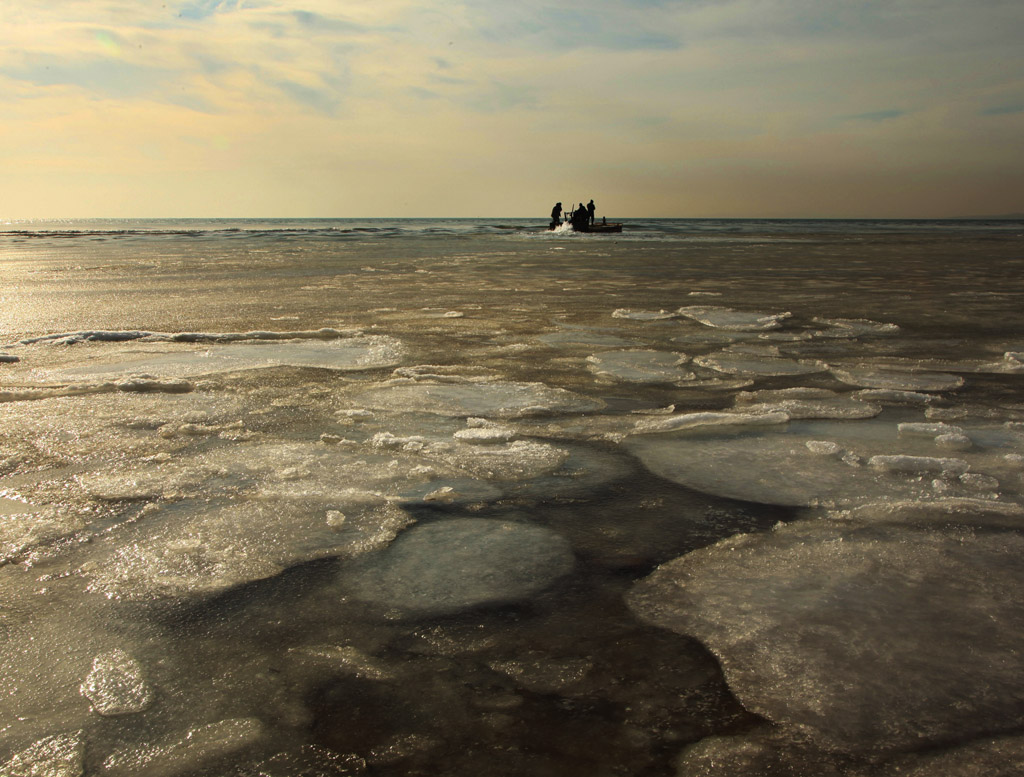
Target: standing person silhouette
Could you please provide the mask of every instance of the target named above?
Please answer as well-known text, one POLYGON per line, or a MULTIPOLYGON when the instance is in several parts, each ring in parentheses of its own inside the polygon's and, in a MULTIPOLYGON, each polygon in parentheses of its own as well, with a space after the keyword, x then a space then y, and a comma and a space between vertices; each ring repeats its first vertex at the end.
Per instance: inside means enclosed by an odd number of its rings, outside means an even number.
POLYGON ((586 207, 589 218, 589 223, 593 226, 595 219, 595 212, 596 208, 593 199, 591 199, 586 207))
POLYGON ((574 231, 586 231, 588 220, 588 213, 581 200, 579 206, 572 212, 571 221, 574 231))
POLYGON ((557 202, 553 208, 551 212, 551 220, 552 218, 551 228, 556 228, 559 226, 561 219, 562 207, 561 202, 557 202))

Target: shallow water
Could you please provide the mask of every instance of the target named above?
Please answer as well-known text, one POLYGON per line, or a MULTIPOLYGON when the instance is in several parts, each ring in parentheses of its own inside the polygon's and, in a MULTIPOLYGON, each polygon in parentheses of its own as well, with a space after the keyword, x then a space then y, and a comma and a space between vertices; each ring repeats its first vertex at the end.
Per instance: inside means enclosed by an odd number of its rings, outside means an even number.
POLYGON ((21 223, 0 234, 0 665, 0 766, 11 773, 308 775, 312 774, 695 775, 726 763, 728 774, 887 774, 919 768, 959 775, 980 764, 1011 763, 1024 719, 1023 622, 1010 594, 1024 579, 1014 553, 1024 522, 1024 224, 1005 222, 632 221, 620 236, 554 235, 527 221, 197 221, 21 223))

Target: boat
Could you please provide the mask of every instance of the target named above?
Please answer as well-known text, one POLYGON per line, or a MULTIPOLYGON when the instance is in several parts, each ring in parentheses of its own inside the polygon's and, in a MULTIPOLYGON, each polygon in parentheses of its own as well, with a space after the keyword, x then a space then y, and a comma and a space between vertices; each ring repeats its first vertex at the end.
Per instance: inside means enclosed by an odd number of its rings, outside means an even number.
POLYGON ((586 224, 581 228, 574 228, 576 231, 592 233, 622 233, 622 223, 610 223, 603 221, 600 223, 586 224))
MULTIPOLYGON (((577 218, 581 211, 577 210, 570 213, 565 214, 563 224, 567 223, 572 226, 573 231, 584 233, 595 233, 600 234, 621 233, 623 226, 621 222, 608 223, 604 217, 600 222, 591 223, 585 214, 581 218, 577 218)), ((547 228, 552 231, 562 225, 551 222, 547 228)))

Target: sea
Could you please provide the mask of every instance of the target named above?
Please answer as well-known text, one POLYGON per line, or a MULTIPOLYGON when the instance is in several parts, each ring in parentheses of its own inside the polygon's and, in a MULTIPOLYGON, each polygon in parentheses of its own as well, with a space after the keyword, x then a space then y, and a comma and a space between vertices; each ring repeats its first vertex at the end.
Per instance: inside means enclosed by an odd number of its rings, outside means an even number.
POLYGON ((0 775, 236 777, 407 776, 592 777, 1013 775, 1024 760, 1024 220, 607 219, 624 224, 621 234, 578 234, 540 219, 178 219, 0 220, 0 775))

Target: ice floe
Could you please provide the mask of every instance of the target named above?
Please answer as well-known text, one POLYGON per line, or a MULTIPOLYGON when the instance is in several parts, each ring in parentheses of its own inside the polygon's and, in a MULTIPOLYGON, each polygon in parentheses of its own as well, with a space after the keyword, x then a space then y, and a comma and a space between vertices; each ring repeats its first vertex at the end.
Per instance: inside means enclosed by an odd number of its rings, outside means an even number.
POLYGON ((652 350, 639 350, 634 350, 606 352, 588 357, 589 369, 596 375, 619 381, 633 383, 675 383, 694 379, 694 373, 681 367, 688 361, 688 357, 683 354, 652 350))
POLYGON ((814 317, 812 323, 826 328, 814 333, 814 337, 825 338, 854 338, 864 336, 876 336, 891 335, 900 331, 900 327, 892 323, 877 322, 866 319, 833 319, 814 317))
POLYGON ((401 363, 405 356, 405 349, 401 342, 391 336, 355 334, 347 337, 290 339, 275 337, 256 342, 212 341, 211 347, 199 351, 181 344, 195 341, 185 340, 161 340, 110 346, 86 352, 76 365, 55 369, 41 369, 37 372, 47 381, 80 381, 84 379, 141 376, 151 379, 185 378, 216 373, 284 366, 319 368, 341 371, 356 371, 392 367, 401 363))
POLYGON ((975 741, 933 753, 915 754, 894 759, 876 771, 877 777, 964 777, 1017 777, 1020 772, 1020 764, 1024 762, 1024 736, 981 736, 975 741))
POLYGON ((204 725, 183 732, 177 737, 164 739, 151 743, 126 747, 111 753, 103 762, 104 773, 114 777, 142 775, 172 775, 197 770, 254 744, 264 735, 266 729, 262 722, 255 718, 233 718, 204 725))
POLYGON ((28 345, 41 343, 61 345, 70 345, 86 342, 122 342, 140 340, 149 342, 212 343, 225 343, 252 340, 299 340, 306 339, 327 340, 350 337, 361 333, 357 330, 340 330, 329 328, 323 328, 318 330, 287 331, 283 332, 257 330, 241 333, 187 332, 170 333, 139 330, 85 330, 45 335, 21 340, 18 345, 28 345))
POLYGON ((753 413, 729 412, 709 412, 662 415, 637 421, 633 429, 633 434, 655 434, 687 430, 726 427, 743 427, 773 425, 787 423, 790 419, 789 415, 783 412, 753 413))
POLYGON ((619 348, 628 347, 637 345, 636 341, 628 339, 619 335, 600 330, 575 328, 565 329, 540 336, 538 340, 546 345, 555 347, 564 346, 581 346, 619 348))
POLYGON ((86 517, 80 510, 63 508, 52 505, 40 507, 10 499, 0 498, 0 562, 11 560, 28 549, 41 544, 52 541, 86 526, 86 517))
POLYGON ((735 310, 727 307, 711 306, 690 306, 677 309, 679 314, 710 327, 732 331, 764 331, 782 327, 782 321, 792 316, 790 312, 775 314, 768 314, 735 310))
POLYGON ((419 382, 413 385, 387 385, 362 391, 354 396, 354 401, 366 408, 404 412, 420 412, 455 417, 476 417, 513 418, 530 416, 593 412, 604 407, 603 401, 582 396, 564 389, 550 387, 542 383, 495 381, 468 385, 419 382))
POLYGON ((77 732, 57 734, 43 738, 13 756, 10 760, 0 765, 0 775, 7 777, 81 777, 84 771, 84 757, 85 745, 82 730, 77 732))
POLYGON ((832 367, 831 372, 838 380, 853 386, 876 389, 887 389, 918 392, 938 392, 955 390, 963 385, 963 377, 949 374, 908 370, 904 371, 885 367, 861 366, 859 367, 832 367))
POLYGON ((796 360, 767 354, 763 355, 741 352, 720 351, 714 354, 694 357, 693 362, 697 365, 727 374, 745 376, 773 376, 804 375, 828 371, 828 366, 821 362, 806 360, 796 360))
POLYGON ((660 626, 698 638, 718 656, 730 687, 746 708, 829 749, 852 753, 891 752, 961 741, 966 738, 1019 728, 1024 722, 1024 650, 1024 616, 1016 594, 1024 582, 1024 538, 1015 532, 987 534, 820 520, 780 526, 767 534, 735 536, 667 563, 633 589, 628 603, 640 616, 660 626))
POLYGON ((614 318, 642 321, 668 320, 670 319, 679 318, 681 314, 675 311, 643 311, 620 308, 613 311, 611 315, 614 318))
POLYGON ((549 529, 519 521, 461 518, 417 526, 407 532, 387 550, 346 565, 341 574, 341 589, 349 596, 387 611, 411 614, 436 614, 457 612, 475 607, 515 602, 536 594, 573 569, 573 555, 566 540, 549 529))
POLYGON ((194 505, 186 503, 164 508, 157 514, 148 516, 145 525, 154 527, 116 549, 107 557, 91 561, 84 570, 91 581, 90 588, 111 598, 142 601, 164 598, 208 597, 242 584, 271 577, 287 568, 304 561, 331 556, 355 556, 387 545, 413 519, 402 510, 386 501, 366 494, 353 496, 347 505, 334 502, 334 510, 324 506, 280 503, 264 504, 253 502, 235 505, 194 505))
MULTIPOLYGON (((958 457, 937 456, 936 441, 929 437, 899 437, 897 425, 878 419, 852 421, 834 420, 795 420, 763 426, 742 425, 743 415, 719 413, 706 420, 725 424, 717 427, 702 422, 701 413, 643 419, 636 431, 659 431, 663 434, 631 434, 622 443, 654 473, 680 484, 715 495, 770 504, 801 506, 848 505, 881 499, 933 498, 937 495, 954 496, 961 490, 971 491, 977 484, 960 478, 968 472, 998 478, 999 492, 1010 498, 1020 498, 1021 484, 1009 477, 1010 467, 1004 456, 1015 444, 1010 433, 995 428, 971 429, 972 448, 958 452, 958 457)), ((763 422, 789 419, 785 412, 760 416, 763 422)))
POLYGON ((146 680, 141 664, 120 648, 98 656, 94 659, 92 669, 82 684, 81 693, 88 698, 97 713, 104 716, 126 715, 143 711, 149 706, 153 698, 153 690, 146 680))
POLYGON ((785 412, 791 419, 820 419, 829 418, 855 420, 869 418, 879 415, 883 411, 880 406, 826 390, 796 389, 773 391, 742 392, 737 395, 735 403, 738 410, 749 413, 785 412))
POLYGON ((930 403, 935 400, 935 396, 918 392, 894 389, 864 389, 852 393, 852 397, 865 401, 884 404, 903 405, 918 405, 930 403))
POLYGON ((0 402, 13 402, 121 392, 151 392, 177 394, 194 391, 194 384, 188 381, 179 379, 161 379, 136 375, 122 380, 88 383, 74 383, 69 385, 49 387, 45 386, 16 389, 0 390, 0 402))
POLYGON ((828 517, 838 520, 849 520, 862 523, 879 522, 922 528, 933 527, 960 526, 982 528, 1001 528, 1018 530, 1024 528, 1024 506, 1018 504, 1001 502, 985 499, 959 497, 955 498, 943 498, 926 501, 910 500, 883 501, 858 506, 848 510, 831 511, 828 517))
POLYGON ((962 459, 901 455, 876 455, 869 458, 866 465, 884 472, 896 472, 920 475, 934 473, 959 476, 967 472, 970 465, 962 459))

